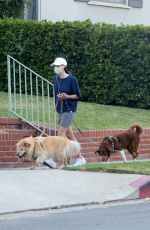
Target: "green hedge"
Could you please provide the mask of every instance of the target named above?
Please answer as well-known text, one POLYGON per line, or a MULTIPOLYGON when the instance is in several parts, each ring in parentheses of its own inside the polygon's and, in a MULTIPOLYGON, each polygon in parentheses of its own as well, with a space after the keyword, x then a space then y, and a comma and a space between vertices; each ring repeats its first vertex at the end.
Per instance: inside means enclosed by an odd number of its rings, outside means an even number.
POLYGON ((27 0, 0 0, 0 18, 11 17, 16 18, 20 17, 19 18, 23 15, 23 11, 25 2, 27 2, 27 0))
POLYGON ((81 88, 84 101, 95 102, 105 104, 110 104, 144 108, 150 108, 150 27, 145 27, 141 25, 133 26, 118 26, 107 24, 92 24, 89 20, 82 22, 77 21, 73 22, 59 22, 55 23, 43 21, 45 22, 26 21, 5 19, 0 21, 0 86, 0 90, 7 90, 7 66, 6 55, 9 54, 32 69, 40 74, 48 80, 52 81, 53 75, 53 68, 50 68, 49 63, 53 61, 56 56, 64 56, 68 61, 69 70, 77 77, 81 88))

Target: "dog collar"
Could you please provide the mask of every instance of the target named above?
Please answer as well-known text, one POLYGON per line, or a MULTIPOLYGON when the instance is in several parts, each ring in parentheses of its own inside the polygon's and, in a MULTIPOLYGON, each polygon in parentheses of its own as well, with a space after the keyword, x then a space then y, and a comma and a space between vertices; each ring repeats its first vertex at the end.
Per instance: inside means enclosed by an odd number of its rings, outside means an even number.
POLYGON ((112 145, 112 153, 116 152, 115 151, 115 145, 114 141, 115 139, 118 143, 118 139, 114 136, 108 136, 107 138, 111 141, 112 145))

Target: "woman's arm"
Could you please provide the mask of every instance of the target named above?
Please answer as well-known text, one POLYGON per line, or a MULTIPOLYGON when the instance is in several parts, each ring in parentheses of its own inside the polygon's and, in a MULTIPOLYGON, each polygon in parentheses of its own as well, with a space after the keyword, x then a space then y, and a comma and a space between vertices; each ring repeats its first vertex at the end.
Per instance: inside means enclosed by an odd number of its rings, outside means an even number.
POLYGON ((69 95, 65 93, 62 93, 58 95, 58 98, 61 99, 79 99, 79 97, 75 94, 69 95))

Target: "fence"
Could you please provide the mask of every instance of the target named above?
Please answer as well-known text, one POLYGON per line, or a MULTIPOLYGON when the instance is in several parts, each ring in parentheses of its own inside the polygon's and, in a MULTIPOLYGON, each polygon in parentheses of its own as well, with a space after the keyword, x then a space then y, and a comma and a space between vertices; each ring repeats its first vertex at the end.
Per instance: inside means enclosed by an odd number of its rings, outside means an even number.
POLYGON ((9 106, 9 117, 14 115, 20 118, 42 133, 50 135, 51 130, 54 129, 56 133, 56 117, 55 104, 54 89, 53 84, 48 81, 38 74, 12 57, 7 54, 7 60, 8 82, 9 106))

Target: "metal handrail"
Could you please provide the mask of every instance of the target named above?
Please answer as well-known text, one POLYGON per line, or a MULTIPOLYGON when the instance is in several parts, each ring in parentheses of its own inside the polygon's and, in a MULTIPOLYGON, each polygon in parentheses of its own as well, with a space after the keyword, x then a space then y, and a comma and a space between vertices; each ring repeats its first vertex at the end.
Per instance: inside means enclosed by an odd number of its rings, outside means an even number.
POLYGON ((40 132, 46 135, 50 135, 53 128, 56 136, 56 116, 55 105, 54 86, 53 84, 17 60, 9 55, 7 55, 7 64, 8 84, 9 106, 9 117, 14 115, 20 118, 35 128, 40 132), (19 100, 19 106, 17 104, 19 100), (19 98, 17 101, 17 96, 19 98), (50 93, 51 90, 51 95, 50 93))

